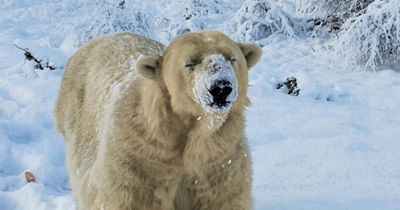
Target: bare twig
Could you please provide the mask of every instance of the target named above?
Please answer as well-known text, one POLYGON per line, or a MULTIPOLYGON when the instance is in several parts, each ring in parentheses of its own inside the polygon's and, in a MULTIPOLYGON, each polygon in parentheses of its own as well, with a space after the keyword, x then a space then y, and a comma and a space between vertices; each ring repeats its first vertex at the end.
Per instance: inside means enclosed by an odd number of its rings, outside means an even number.
POLYGON ((127 1, 123 0, 119 2, 119 4, 118 8, 123 9, 125 8, 125 4, 126 2, 127 1))
POLYGON ((36 69, 45 70, 43 69, 47 68, 51 70, 55 70, 56 68, 56 67, 49 65, 49 64, 47 61, 45 65, 42 64, 42 59, 40 59, 40 60, 33 56, 31 52, 30 52, 28 48, 22 48, 15 44, 15 48, 16 47, 21 50, 24 51, 25 59, 29 61, 33 61, 37 64, 34 66, 36 69))

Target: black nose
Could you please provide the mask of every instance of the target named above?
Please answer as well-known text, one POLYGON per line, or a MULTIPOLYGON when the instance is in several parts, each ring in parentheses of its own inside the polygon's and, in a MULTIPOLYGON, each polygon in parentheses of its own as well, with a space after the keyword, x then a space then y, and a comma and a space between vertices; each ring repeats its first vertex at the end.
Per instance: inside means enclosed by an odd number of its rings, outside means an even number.
POLYGON ((232 91, 231 83, 229 81, 225 80, 220 80, 216 81, 209 91, 213 98, 213 105, 221 106, 225 106, 228 102, 226 100, 229 95, 232 91))
POLYGON ((232 88, 228 86, 225 86, 221 88, 222 87, 215 86, 217 87, 212 88, 210 91, 211 95, 215 98, 221 98, 226 99, 228 95, 232 92, 232 88))

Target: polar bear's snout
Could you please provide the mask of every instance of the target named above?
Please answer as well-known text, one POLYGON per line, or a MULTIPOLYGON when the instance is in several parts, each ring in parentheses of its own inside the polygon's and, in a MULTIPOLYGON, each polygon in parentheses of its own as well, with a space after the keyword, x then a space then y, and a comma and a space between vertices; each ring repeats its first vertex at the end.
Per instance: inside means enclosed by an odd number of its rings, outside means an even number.
POLYGON ((238 96, 238 83, 232 63, 228 60, 221 54, 215 54, 209 56, 203 60, 204 69, 195 73, 195 85, 193 91, 195 100, 202 105, 204 109, 210 112, 229 112, 231 108, 233 103, 237 100, 238 96))

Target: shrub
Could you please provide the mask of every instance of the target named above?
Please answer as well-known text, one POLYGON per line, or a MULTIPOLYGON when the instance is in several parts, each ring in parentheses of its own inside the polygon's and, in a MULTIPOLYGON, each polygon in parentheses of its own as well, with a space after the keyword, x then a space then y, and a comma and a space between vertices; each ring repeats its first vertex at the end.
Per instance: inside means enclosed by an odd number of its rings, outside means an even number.
POLYGON ((394 61, 398 61, 400 54, 400 2, 397 0, 377 0, 368 6, 364 14, 350 19, 343 25, 342 30, 339 34, 339 44, 337 47, 337 53, 339 54, 339 58, 344 59, 348 67, 360 66, 365 69, 377 70, 380 64, 388 64, 394 61))
POLYGON ((327 28, 329 32, 335 32, 339 31, 346 20, 352 17, 357 16, 365 12, 365 10, 374 0, 315 0, 296 0, 297 12, 300 16, 308 18, 313 21, 314 27, 312 28, 327 28))
POLYGON ((181 15, 176 16, 178 17, 170 18, 162 17, 157 21, 157 25, 165 32, 169 32, 171 37, 175 37, 182 34, 193 31, 200 31, 205 29, 210 28, 214 29, 219 27, 226 17, 226 14, 231 12, 233 10, 231 5, 235 5, 232 1, 226 0, 190 0, 183 3, 182 8, 181 15))
POLYGON ((153 37, 153 32, 151 26, 154 19, 152 16, 135 7, 133 3, 129 3, 124 1, 114 2, 116 1, 99 1, 94 4, 95 8, 86 18, 82 18, 81 22, 75 27, 75 31, 77 34, 77 38, 76 45, 79 46, 98 36, 118 32, 132 32, 149 37, 153 37))
POLYGON ((294 20, 280 8, 274 4, 268 1, 264 0, 247 0, 242 6, 236 13, 233 18, 230 24, 228 24, 225 30, 230 34, 236 39, 240 41, 252 42, 261 40, 266 38, 274 33, 278 33, 283 34, 287 36, 296 36, 296 32, 294 20))

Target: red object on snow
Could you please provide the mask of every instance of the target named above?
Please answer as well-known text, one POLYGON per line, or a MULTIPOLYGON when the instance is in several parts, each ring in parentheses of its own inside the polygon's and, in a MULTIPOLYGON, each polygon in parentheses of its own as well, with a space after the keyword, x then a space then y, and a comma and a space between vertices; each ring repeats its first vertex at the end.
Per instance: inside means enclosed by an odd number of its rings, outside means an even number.
POLYGON ((28 183, 32 182, 36 183, 36 180, 34 176, 31 172, 25 172, 25 176, 26 180, 28 183))

